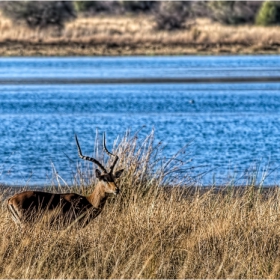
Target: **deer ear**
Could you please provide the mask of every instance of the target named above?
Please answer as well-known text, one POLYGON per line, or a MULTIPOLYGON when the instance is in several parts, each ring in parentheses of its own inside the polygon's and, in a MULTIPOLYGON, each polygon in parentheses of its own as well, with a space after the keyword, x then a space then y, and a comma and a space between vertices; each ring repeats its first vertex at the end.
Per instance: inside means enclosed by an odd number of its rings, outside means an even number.
POLYGON ((115 172, 115 178, 119 178, 120 177, 124 170, 125 169, 122 169, 115 172))
POLYGON ((99 179, 101 178, 101 173, 99 169, 97 169, 95 170, 96 178, 99 179))

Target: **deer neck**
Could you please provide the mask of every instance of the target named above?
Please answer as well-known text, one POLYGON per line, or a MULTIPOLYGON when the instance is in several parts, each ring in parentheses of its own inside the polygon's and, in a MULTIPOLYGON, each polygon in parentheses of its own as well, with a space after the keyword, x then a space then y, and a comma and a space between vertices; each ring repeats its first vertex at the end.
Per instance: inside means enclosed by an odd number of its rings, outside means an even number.
POLYGON ((88 196, 87 197, 88 201, 96 208, 101 209, 103 208, 107 199, 108 195, 105 193, 103 184, 101 183, 103 182, 98 182, 98 183, 95 187, 93 193, 88 196))

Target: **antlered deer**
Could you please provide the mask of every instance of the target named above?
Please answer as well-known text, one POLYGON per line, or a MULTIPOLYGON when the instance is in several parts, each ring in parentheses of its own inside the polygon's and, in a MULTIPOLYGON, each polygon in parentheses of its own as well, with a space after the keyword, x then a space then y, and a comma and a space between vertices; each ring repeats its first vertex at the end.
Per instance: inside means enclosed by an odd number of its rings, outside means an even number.
POLYGON ((37 221, 41 218, 46 216, 50 217, 48 222, 53 223, 58 221, 63 225, 70 225, 73 223, 78 222, 82 226, 86 226, 90 221, 98 216, 102 210, 109 194, 119 194, 119 189, 115 182, 115 179, 120 177, 123 171, 123 169, 114 172, 114 168, 119 158, 115 155, 108 151, 104 133, 103 140, 103 150, 110 156, 115 156, 114 163, 110 166, 109 171, 96 159, 83 155, 76 134, 75 138, 80 158, 90 161, 96 164, 100 168, 95 170, 96 176, 98 180, 93 192, 89 196, 84 196, 74 193, 64 193, 60 194, 37 191, 26 191, 16 194, 8 199, 8 209, 12 215, 13 220, 18 224, 24 224, 37 221))

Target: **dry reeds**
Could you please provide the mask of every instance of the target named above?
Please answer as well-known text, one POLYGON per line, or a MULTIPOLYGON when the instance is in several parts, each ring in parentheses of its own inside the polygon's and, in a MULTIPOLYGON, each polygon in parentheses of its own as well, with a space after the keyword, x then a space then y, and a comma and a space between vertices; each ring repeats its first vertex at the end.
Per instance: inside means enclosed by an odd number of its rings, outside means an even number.
MULTIPOLYGON (((47 229, 40 224, 21 230, 13 225, 5 207, 5 202, 1 202, 0 219, 0 257, 0 278, 280 278, 280 250, 279 246, 280 230, 280 192, 276 189, 265 191, 250 185, 242 189, 227 188, 219 191, 212 189, 205 190, 179 186, 183 184, 179 170, 186 166, 187 158, 180 158, 181 154, 171 160, 162 158, 160 144, 155 142, 153 134, 149 135, 144 139, 128 134, 116 144, 115 150, 121 158, 119 165, 127 169, 119 183, 122 193, 117 197, 112 199, 100 216, 84 229, 75 228, 59 230, 47 229), (173 184, 173 188, 168 187, 173 184)), ((76 181, 86 185, 88 178, 81 178, 87 174, 84 169, 80 168, 76 181)), ((184 182, 190 182, 187 175, 184 182)))
POLYGON ((279 27, 264 27, 248 25, 238 26, 227 26, 212 22, 208 19, 196 19, 189 28, 171 32, 156 30, 154 21, 152 17, 140 15, 141 16, 110 16, 96 16, 92 18, 79 18, 66 24, 64 30, 44 29, 46 30, 38 29, 32 30, 23 25, 15 25, 8 19, 0 15, 0 55, 117 55, 158 54, 186 54, 209 53, 261 53, 278 52, 280 44, 280 36, 279 27))

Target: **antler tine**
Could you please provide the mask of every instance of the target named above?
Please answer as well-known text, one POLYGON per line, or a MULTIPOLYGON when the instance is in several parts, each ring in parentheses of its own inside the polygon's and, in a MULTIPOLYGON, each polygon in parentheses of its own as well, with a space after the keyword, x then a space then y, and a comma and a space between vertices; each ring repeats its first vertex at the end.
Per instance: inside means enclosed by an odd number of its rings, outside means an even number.
POLYGON ((75 138, 78 150, 79 157, 85 160, 86 160, 90 161, 94 163, 98 166, 100 167, 100 169, 106 173, 107 173, 107 171, 101 163, 95 159, 94 158, 82 155, 82 153, 78 140, 77 136, 75 133, 75 138))
POLYGON ((106 146, 106 141, 105 137, 106 139, 105 133, 104 131, 103 138, 103 150, 110 156, 115 156, 115 155, 108 151, 107 147, 106 146))
POLYGON ((114 156, 115 158, 114 162, 113 163, 110 168, 110 173, 112 173, 115 166, 119 158, 118 155, 115 155, 108 151, 107 147, 106 146, 105 132, 104 131, 103 138, 103 148, 106 153, 110 156, 114 156))
POLYGON ((113 163, 110 168, 110 173, 112 173, 117 162, 119 158, 116 154, 115 157, 115 159, 113 163))

